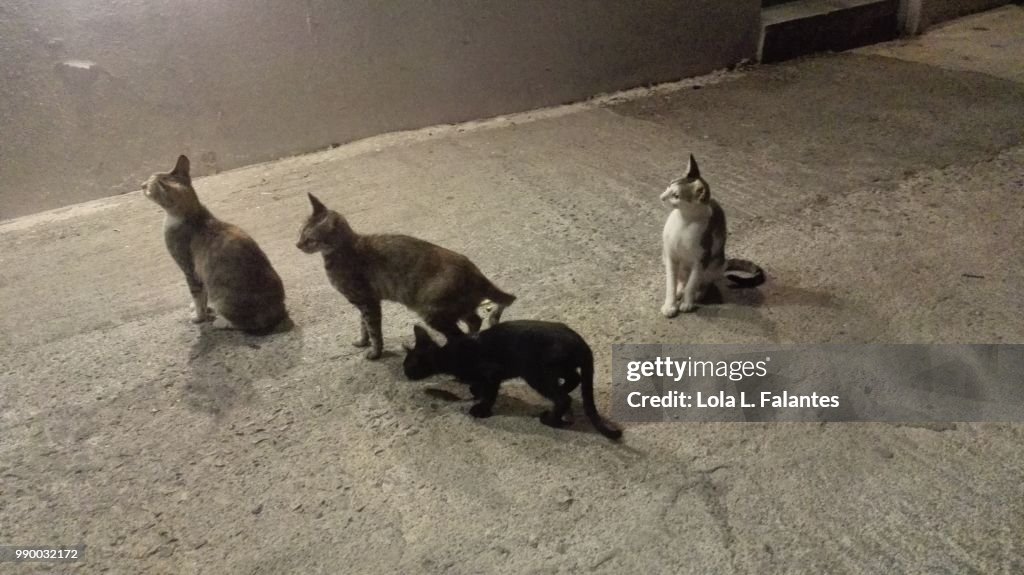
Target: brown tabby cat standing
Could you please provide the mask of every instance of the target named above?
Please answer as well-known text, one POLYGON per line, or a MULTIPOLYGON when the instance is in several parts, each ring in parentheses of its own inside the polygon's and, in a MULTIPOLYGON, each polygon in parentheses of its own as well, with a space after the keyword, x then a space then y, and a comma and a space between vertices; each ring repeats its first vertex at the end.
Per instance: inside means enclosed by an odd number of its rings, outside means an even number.
POLYGON ((144 195, 165 210, 165 242, 170 253, 184 273, 192 298, 192 322, 199 323, 213 319, 213 310, 230 324, 217 327, 233 327, 254 334, 267 334, 288 318, 282 281, 257 243, 240 228, 217 219, 199 200, 191 183, 189 159, 182 154, 171 172, 154 174, 143 185, 144 195))
POLYGON ((486 299, 496 305, 487 318, 490 325, 498 323, 504 309, 517 299, 494 286, 468 258, 455 252, 410 236, 385 234, 362 235, 355 232, 342 215, 325 207, 314 195, 308 194, 314 211, 302 227, 297 247, 307 254, 320 252, 323 257, 328 279, 361 313, 360 337, 353 344, 358 347, 371 347, 366 355, 367 359, 378 359, 382 354, 381 300, 400 302, 423 317, 428 324, 450 340, 464 335, 457 325, 460 320, 465 322, 471 333, 479 331, 482 321, 475 311, 486 299))

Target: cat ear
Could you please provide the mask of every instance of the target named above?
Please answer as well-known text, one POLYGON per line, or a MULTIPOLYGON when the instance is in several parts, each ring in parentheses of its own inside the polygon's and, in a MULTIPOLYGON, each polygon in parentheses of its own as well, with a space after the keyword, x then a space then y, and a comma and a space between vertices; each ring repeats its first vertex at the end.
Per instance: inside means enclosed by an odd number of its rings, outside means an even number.
POLYGON ((686 177, 689 179, 696 179, 700 178, 700 171, 694 156, 690 154, 687 168, 687 172, 686 177))
POLYGON ((326 212, 327 210, 326 206, 317 198, 311 193, 307 193, 308 197, 313 208, 313 215, 320 215, 326 212))
POLYGON ((415 343, 416 347, 420 347, 426 345, 430 345, 434 343, 425 329, 419 325, 414 326, 415 343))
POLYGON ((180 155, 177 160, 175 167, 171 172, 172 175, 188 178, 190 177, 190 162, 187 156, 183 155, 180 155))

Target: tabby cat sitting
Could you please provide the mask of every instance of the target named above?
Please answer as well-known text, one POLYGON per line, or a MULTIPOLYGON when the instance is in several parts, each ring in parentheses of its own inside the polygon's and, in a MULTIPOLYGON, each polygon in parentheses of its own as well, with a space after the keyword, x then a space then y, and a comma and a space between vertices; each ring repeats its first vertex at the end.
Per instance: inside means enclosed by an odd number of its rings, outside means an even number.
POLYGON ((171 172, 153 174, 143 185, 144 195, 166 211, 164 228, 165 242, 169 252, 184 274, 192 299, 191 321, 198 323, 214 319, 214 310, 225 321, 217 321, 216 327, 231 327, 255 334, 266 334, 283 325, 288 318, 282 281, 257 243, 241 229, 218 219, 200 202, 192 185, 189 159, 182 154, 171 172))

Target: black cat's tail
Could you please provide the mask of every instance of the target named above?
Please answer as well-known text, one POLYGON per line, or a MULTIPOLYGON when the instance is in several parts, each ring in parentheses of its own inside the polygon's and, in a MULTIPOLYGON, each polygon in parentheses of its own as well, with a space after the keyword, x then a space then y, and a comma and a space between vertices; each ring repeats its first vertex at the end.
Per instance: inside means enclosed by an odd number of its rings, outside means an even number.
POLYGON ((766 276, 764 270, 759 266, 748 260, 730 258, 726 262, 726 266, 724 274, 727 279, 732 283, 734 287, 745 288, 756 287, 766 282, 766 276))
POLYGON ((606 437, 613 440, 619 440, 622 436, 622 431, 612 426, 605 422, 598 412, 594 400, 594 377, 593 356, 589 351, 581 366, 581 389, 583 401, 584 412, 598 431, 606 437))

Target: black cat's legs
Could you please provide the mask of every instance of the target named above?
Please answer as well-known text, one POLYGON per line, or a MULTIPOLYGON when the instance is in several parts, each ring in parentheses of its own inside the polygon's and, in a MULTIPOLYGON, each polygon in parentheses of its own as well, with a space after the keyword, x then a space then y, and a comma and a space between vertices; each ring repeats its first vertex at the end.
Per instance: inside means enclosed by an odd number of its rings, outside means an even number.
POLYGON ((569 395, 562 395, 552 399, 554 405, 552 410, 543 412, 540 417, 540 421, 544 424, 556 428, 562 428, 571 425, 572 422, 565 419, 564 416, 569 410, 571 406, 572 400, 569 395))
POLYGON ((366 354, 366 359, 375 360, 381 357, 382 349, 381 306, 379 302, 370 304, 366 304, 359 306, 362 317, 362 325, 361 330, 365 330, 369 340, 370 345, 370 349, 366 354))
POLYGON ((473 398, 479 400, 483 393, 481 384, 470 384, 470 391, 473 398))
POLYGON ((492 415, 493 406, 497 398, 500 382, 492 382, 486 381, 477 383, 471 384, 471 392, 477 401, 469 410, 470 415, 477 418, 486 418, 492 415))
POLYGON ((562 373, 561 376, 563 383, 560 391, 565 394, 568 394, 575 390, 580 384, 582 379, 576 368, 573 368, 562 373))
MULTIPOLYGON (((561 428, 571 424, 564 417, 571 407, 572 400, 566 389, 578 385, 578 380, 572 380, 567 377, 565 385, 560 385, 558 376, 552 373, 547 373, 543 375, 528 378, 527 383, 540 393, 553 402, 553 408, 540 414, 540 421, 546 425, 557 428, 561 428)), ((564 376, 567 374, 559 374, 564 376)))

